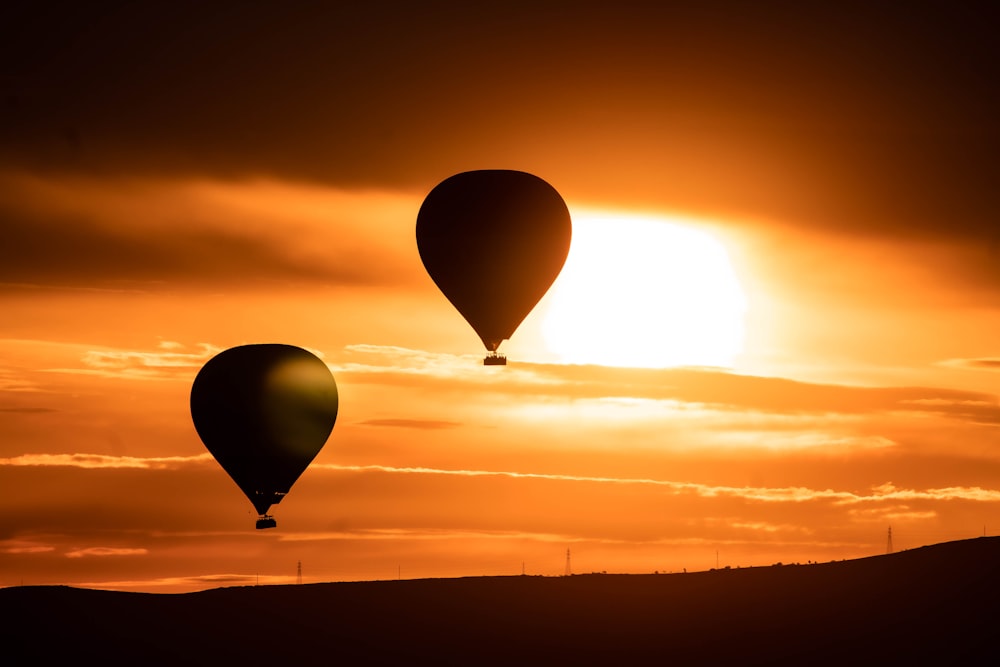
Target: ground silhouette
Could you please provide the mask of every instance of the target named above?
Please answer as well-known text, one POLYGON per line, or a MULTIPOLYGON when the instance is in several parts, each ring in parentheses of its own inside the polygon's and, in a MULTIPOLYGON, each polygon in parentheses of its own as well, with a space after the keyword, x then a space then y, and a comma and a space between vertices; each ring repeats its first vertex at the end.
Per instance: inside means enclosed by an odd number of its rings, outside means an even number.
POLYGON ((1000 585, 1000 537, 986 537, 934 545, 881 556, 827 563, 715 570, 695 573, 632 575, 597 574, 562 577, 510 576, 222 588, 186 594, 147 594, 89 590, 58 586, 0 588, 0 607, 4 617, 0 661, 10 665, 57 664, 72 660, 86 664, 284 665, 297 664, 370 665, 392 664, 435 665, 782 665, 977 664, 995 655, 995 623, 1000 585))

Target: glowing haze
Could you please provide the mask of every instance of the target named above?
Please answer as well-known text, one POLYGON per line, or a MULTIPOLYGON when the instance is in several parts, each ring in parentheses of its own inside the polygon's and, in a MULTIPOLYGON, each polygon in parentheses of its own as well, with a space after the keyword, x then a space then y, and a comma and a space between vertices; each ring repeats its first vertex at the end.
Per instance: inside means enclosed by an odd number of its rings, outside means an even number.
POLYGON ((0 31, 0 220, 0 484, 6 501, 0 527, 0 585, 63 584, 155 592, 295 581, 299 561, 306 581, 562 572, 570 548, 574 571, 647 572, 860 557, 884 552, 890 524, 896 549, 995 532, 1000 502, 1000 271, 995 156, 1000 153, 994 25, 972 5, 862 9, 747 5, 561 7, 515 2, 496 7, 277 6, 213 3, 192 14, 179 5, 12 10, 0 31), (414 237, 416 214, 427 191, 451 174, 473 169, 518 169, 539 175, 560 192, 574 217, 573 241, 563 273, 508 342, 508 367, 482 367, 482 343, 422 269, 414 237), (189 416, 190 386, 201 365, 224 348, 255 342, 286 343, 316 352, 334 372, 341 402, 337 424, 324 448, 274 512, 278 528, 256 532, 252 506, 200 443, 189 416))
POLYGON ((579 212, 574 217, 574 234, 570 254, 551 296, 543 325, 546 343, 565 362, 640 367, 691 365, 731 367, 743 347, 746 298, 724 247, 706 232, 694 226, 684 226, 671 219, 608 213, 598 214, 579 212))

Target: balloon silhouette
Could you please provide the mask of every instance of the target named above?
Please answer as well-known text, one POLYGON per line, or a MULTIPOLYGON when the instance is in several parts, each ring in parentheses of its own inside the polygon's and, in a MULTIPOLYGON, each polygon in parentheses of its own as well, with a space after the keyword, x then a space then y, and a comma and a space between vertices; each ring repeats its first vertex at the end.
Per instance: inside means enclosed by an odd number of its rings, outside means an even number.
POLYGON ((208 450, 249 499, 259 514, 257 529, 275 527, 276 521, 266 513, 271 505, 279 503, 326 442, 333 428, 338 410, 338 392, 332 373, 321 360, 306 350, 284 344, 258 344, 230 348, 210 359, 197 374, 191 390, 190 409, 195 428, 208 450))
POLYGON ((441 182, 426 197, 417 215, 416 236, 420 257, 430 277, 479 336, 489 353, 483 363, 487 365, 504 365, 507 358, 496 353, 500 342, 509 338, 546 292, 561 270, 569 251, 572 229, 569 212, 559 193, 541 178, 524 172, 508 170, 479 170, 456 174, 441 182))

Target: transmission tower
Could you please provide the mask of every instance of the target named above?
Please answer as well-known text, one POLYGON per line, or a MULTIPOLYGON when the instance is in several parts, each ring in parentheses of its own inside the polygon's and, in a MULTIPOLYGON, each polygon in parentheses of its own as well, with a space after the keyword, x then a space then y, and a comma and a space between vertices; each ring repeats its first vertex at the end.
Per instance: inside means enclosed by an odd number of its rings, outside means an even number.
POLYGON ((571 576, 571 568, 570 549, 567 549, 566 556, 565 572, 565 576, 571 576))
POLYGON ((892 533, 892 529, 890 525, 888 529, 887 543, 887 547, 886 554, 892 554, 893 552, 892 533))
POLYGON ((297 566, 297 584, 300 585, 302 584, 302 566, 301 561, 298 561, 297 566))

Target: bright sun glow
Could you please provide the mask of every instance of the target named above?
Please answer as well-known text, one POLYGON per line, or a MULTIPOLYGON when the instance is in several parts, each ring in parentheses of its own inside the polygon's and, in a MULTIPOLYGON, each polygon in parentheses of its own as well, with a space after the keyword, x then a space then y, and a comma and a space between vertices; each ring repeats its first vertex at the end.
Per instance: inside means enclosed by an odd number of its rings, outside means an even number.
POLYGON ((567 261, 553 288, 548 308, 542 320, 542 333, 548 347, 565 362, 637 367, 696 366, 731 366, 743 347, 746 298, 724 247, 707 232, 666 219, 615 214, 574 213, 572 244, 567 261))

